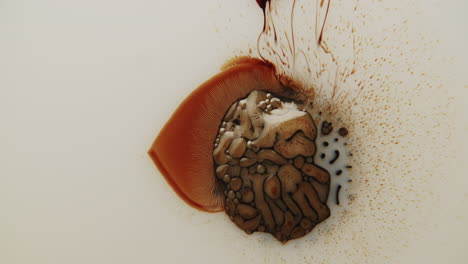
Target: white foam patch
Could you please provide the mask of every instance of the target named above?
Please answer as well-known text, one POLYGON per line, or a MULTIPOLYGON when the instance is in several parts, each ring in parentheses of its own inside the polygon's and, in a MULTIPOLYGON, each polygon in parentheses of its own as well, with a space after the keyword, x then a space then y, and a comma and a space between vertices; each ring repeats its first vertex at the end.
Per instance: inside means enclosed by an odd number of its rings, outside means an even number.
POLYGON ((350 184, 352 184, 351 177, 352 168, 348 168, 348 166, 352 166, 350 156, 350 151, 345 147, 346 139, 338 134, 338 129, 334 128, 330 134, 326 135, 320 132, 321 124, 317 124, 318 135, 316 141, 317 150, 314 163, 330 172, 330 181, 331 179, 329 197, 327 203, 332 215, 336 214, 349 203, 349 195, 348 193, 350 184), (335 150, 339 152, 339 157, 333 162, 336 156, 335 150), (338 191, 339 186, 341 186, 340 190, 338 191), (338 142, 334 140, 338 138, 338 142))
POLYGON ((292 102, 283 102, 281 107, 277 109, 272 110, 270 113, 264 116, 265 120, 265 122, 277 123, 282 122, 296 118, 304 115, 304 112, 299 110, 296 104, 292 102))

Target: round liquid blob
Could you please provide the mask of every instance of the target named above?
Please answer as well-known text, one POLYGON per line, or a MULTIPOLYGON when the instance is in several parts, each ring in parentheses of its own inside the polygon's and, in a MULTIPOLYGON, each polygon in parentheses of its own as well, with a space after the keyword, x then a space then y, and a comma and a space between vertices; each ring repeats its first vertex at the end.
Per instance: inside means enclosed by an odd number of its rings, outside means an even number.
MULTIPOLYGON (((331 111, 323 113, 313 106, 317 89, 287 70, 295 65, 295 60, 288 63, 272 64, 277 53, 265 51, 265 47, 271 48, 281 46, 281 38, 277 39, 275 27, 271 18, 271 3, 267 1, 257 1, 264 14, 264 27, 257 43, 268 43, 258 50, 262 59, 242 57, 231 60, 224 65, 221 72, 197 88, 179 107, 161 131, 148 153, 168 182, 180 197, 190 205, 202 211, 217 212, 224 210, 237 227, 249 234, 256 232, 267 232, 283 243, 306 235, 317 225, 329 217, 331 212, 340 210, 340 197, 347 199, 348 185, 351 181, 348 174, 350 168, 345 138, 348 133, 346 128, 333 129, 331 111)), ((293 42, 290 57, 295 58, 293 42)))
POLYGON ((246 97, 238 100, 231 106, 224 117, 215 142, 213 154, 218 182, 223 186, 225 198, 225 210, 235 224, 249 234, 256 231, 272 233, 279 241, 285 242, 288 240, 301 237, 310 232, 314 226, 326 219, 331 214, 326 204, 330 185, 330 174, 313 163, 316 147, 315 142, 317 131, 316 126, 311 116, 300 103, 262 91, 254 90, 246 97))

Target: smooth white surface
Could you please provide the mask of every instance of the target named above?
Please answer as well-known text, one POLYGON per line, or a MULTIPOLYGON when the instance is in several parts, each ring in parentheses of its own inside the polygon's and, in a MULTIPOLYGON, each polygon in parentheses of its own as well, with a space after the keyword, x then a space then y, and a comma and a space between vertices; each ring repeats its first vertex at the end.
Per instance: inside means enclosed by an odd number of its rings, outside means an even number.
MULTIPOLYGON (((0 264, 30 263, 287 263, 290 256, 313 255, 321 252, 301 252, 294 243, 263 248, 271 243, 269 236, 246 236, 234 227, 223 214, 205 214, 188 207, 173 192, 145 154, 157 133, 183 98, 196 86, 214 74, 226 59, 254 47, 262 22, 261 12, 253 1, 112 1, 108 0, 80 1, 54 1, 0 0, 0 264)), ((434 34, 442 41, 438 56, 454 57, 452 67, 440 73, 454 98, 456 121, 452 140, 458 144, 457 160, 445 168, 454 176, 447 181, 451 184, 436 187, 444 207, 440 213, 448 216, 441 222, 433 223, 433 230, 393 260, 382 259, 380 263, 466 263, 468 256, 468 212, 467 141, 464 137, 468 128, 466 99, 468 95, 466 17, 463 13, 468 7, 465 1, 427 1, 427 18, 434 23, 417 25, 424 31, 433 26, 434 34)))

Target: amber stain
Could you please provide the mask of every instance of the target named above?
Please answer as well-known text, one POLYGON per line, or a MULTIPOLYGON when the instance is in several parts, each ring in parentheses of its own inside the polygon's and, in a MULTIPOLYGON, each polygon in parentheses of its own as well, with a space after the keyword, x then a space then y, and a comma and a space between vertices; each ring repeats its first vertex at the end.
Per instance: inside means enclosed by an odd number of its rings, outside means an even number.
POLYGON ((262 60, 244 57, 228 61, 222 68, 222 71, 194 90, 180 105, 158 135, 148 153, 167 181, 181 198, 194 208, 209 212, 218 212, 223 210, 223 204, 224 196, 217 185, 214 169, 212 153, 214 140, 219 129, 219 125, 228 108, 238 99, 244 97, 254 90, 260 90, 289 95, 294 94, 291 89, 282 85, 277 79, 274 66, 262 60))

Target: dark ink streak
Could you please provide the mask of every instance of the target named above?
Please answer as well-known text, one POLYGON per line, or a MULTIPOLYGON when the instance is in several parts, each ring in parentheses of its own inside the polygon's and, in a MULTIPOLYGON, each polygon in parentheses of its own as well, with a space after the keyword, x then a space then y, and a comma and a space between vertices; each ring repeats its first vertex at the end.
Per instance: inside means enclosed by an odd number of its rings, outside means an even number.
MULTIPOLYGON (((290 22, 291 29, 292 47, 291 51, 293 63, 292 64, 293 70, 295 66, 296 54, 295 44, 294 29, 294 13, 296 2, 296 0, 294 0, 292 7, 291 14, 291 24, 290 22)), ((289 44, 289 41, 288 42, 289 44)))
POLYGON ((340 152, 337 150, 334 151, 335 156, 331 161, 330 159, 329 164, 334 164, 339 157, 340 156, 340 152))
POLYGON ((340 203, 339 198, 339 194, 342 187, 341 185, 338 185, 336 193, 336 204, 339 205, 340 203))
POLYGON ((322 25, 321 31, 318 39, 318 44, 321 45, 322 41, 324 28, 325 26, 329 11, 330 4, 331 0, 328 0, 327 8, 323 24, 322 25))

